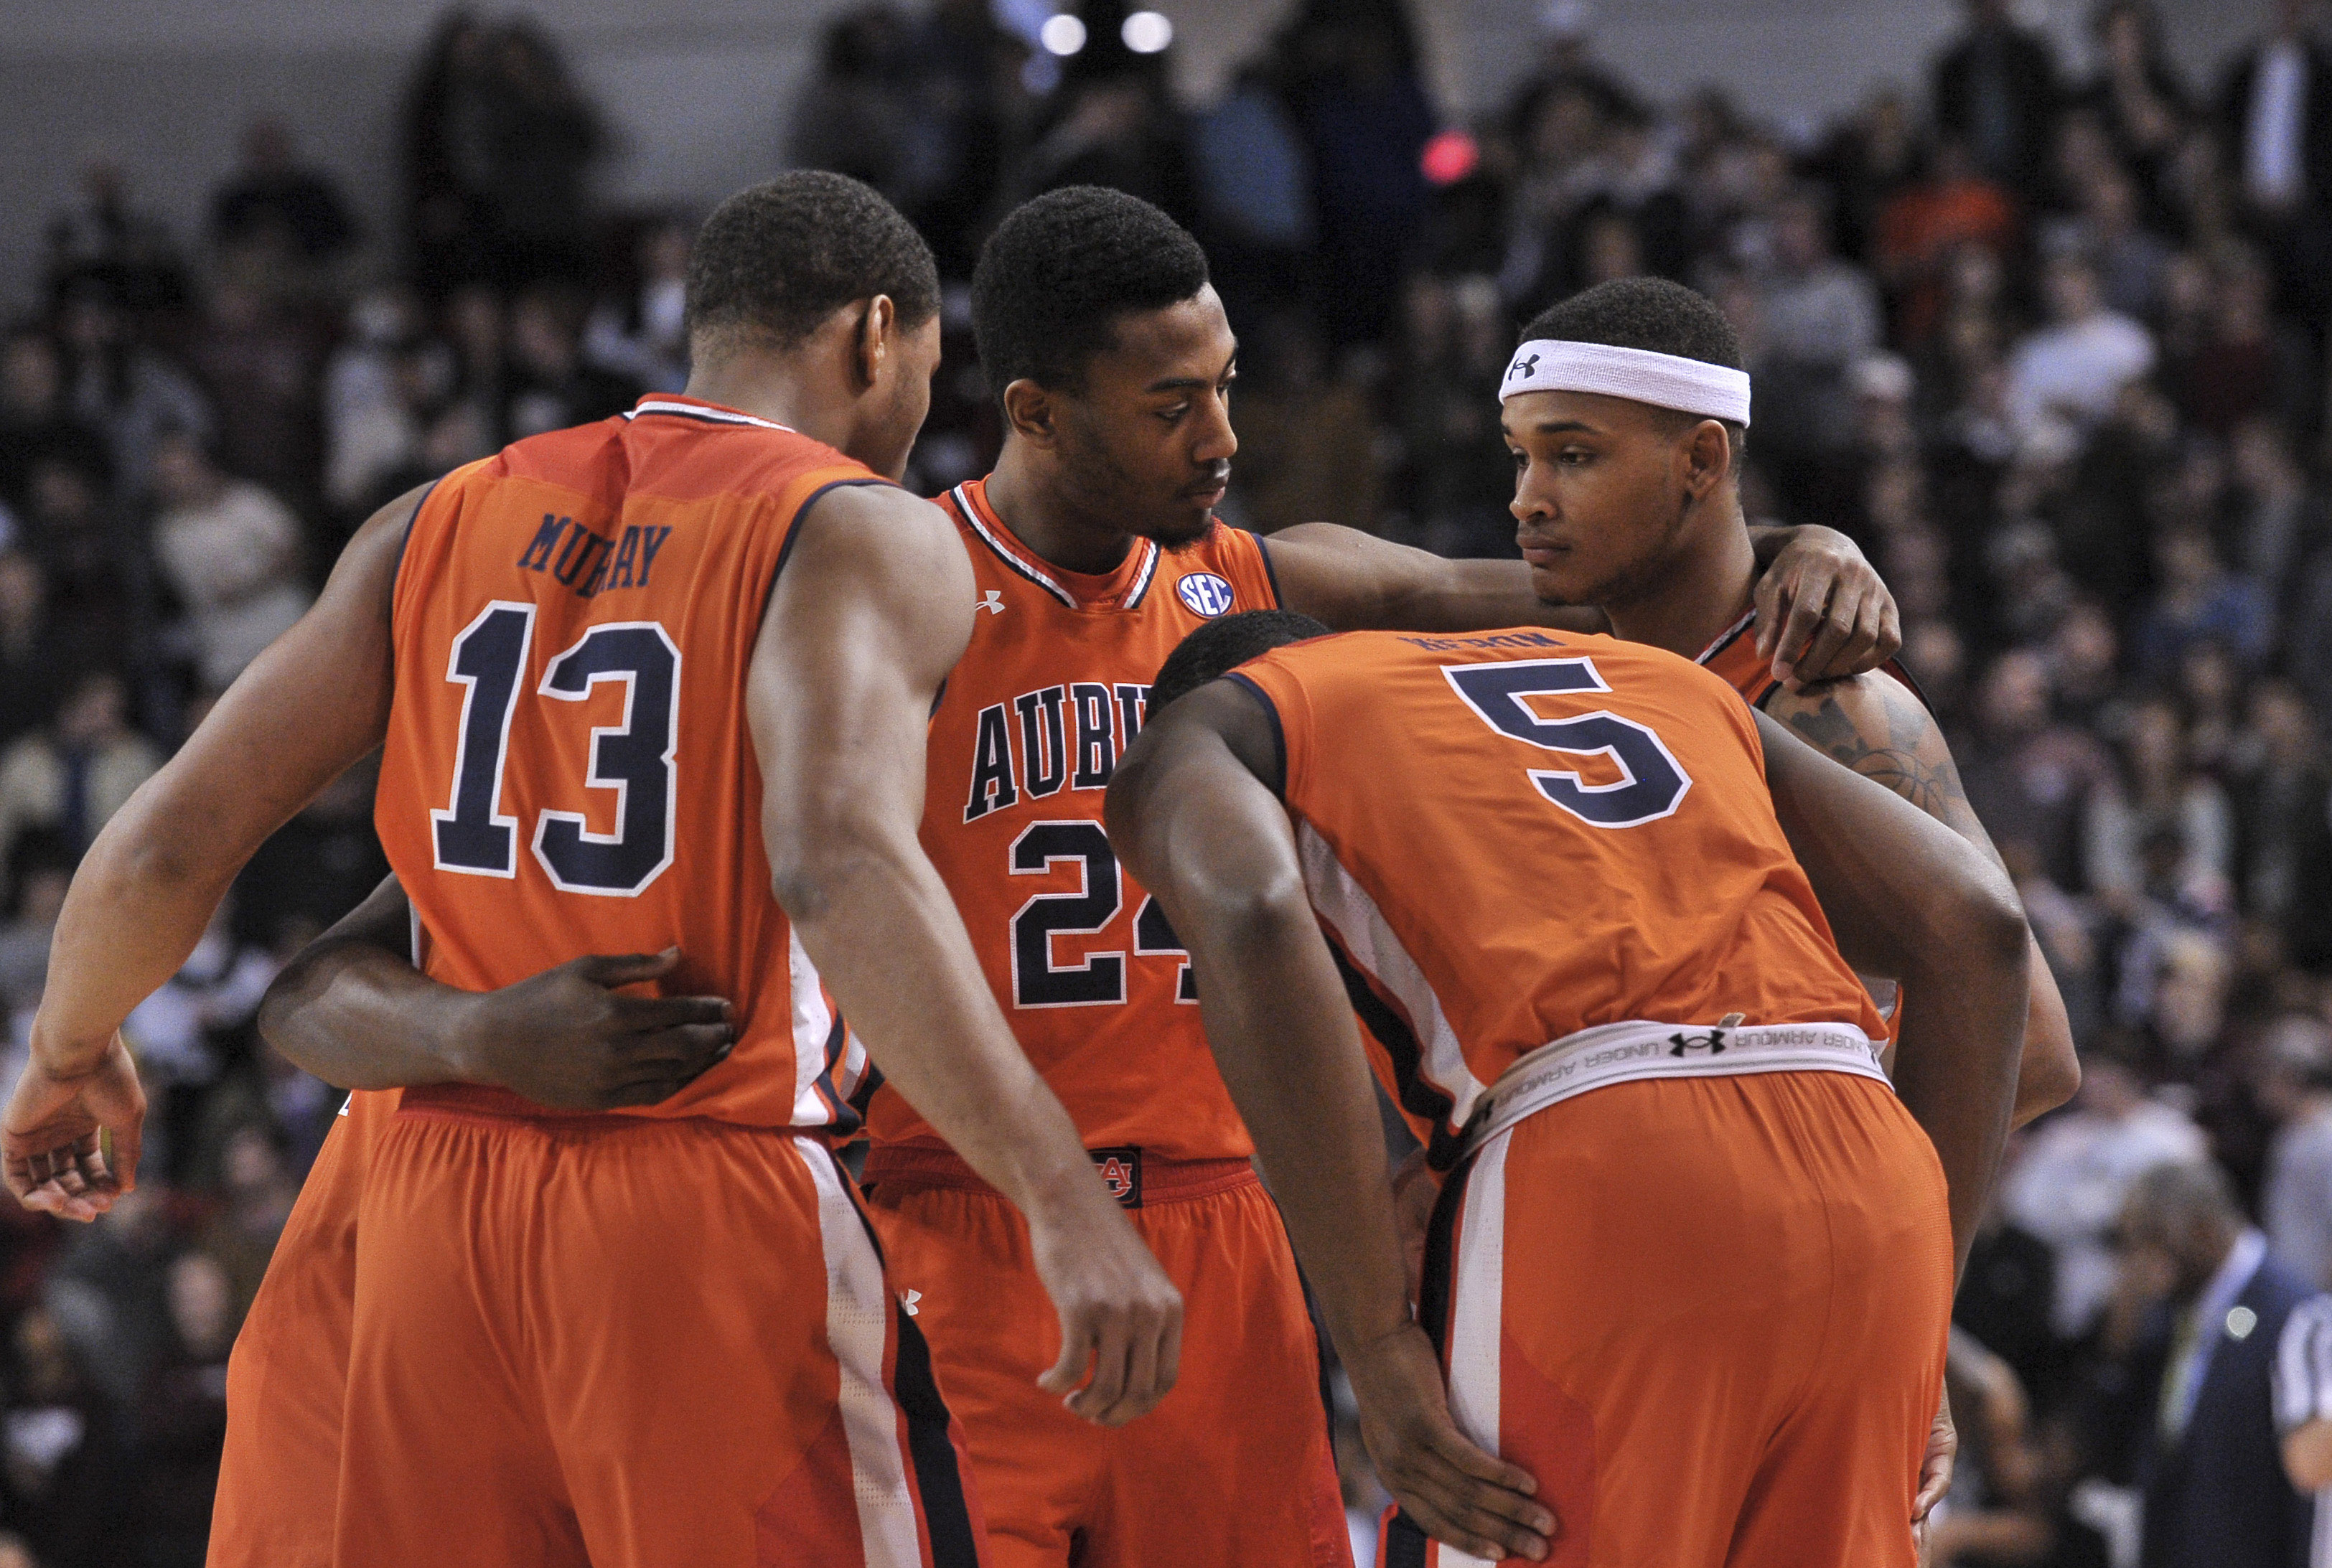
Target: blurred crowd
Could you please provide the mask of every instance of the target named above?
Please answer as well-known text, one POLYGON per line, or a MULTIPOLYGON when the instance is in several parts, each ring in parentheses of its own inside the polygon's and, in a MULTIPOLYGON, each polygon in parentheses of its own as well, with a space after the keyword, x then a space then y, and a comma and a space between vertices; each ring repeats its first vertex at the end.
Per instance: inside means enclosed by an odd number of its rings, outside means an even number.
MULTIPOLYGON (((1973 0, 1954 37, 1813 134, 1760 122, 1716 86, 1663 104, 1599 55, 1582 0, 1549 4, 1511 95, 1470 120, 1436 105, 1400 0, 1301 0, 1207 104, 1176 98, 1171 44, 1112 1, 1081 5, 1080 48, 1047 49, 1048 5, 935 0, 855 9, 826 28, 811 76, 771 131, 772 163, 838 168, 874 183, 920 225, 942 265, 946 359, 910 481, 929 492, 985 470, 1000 436, 970 334, 968 279, 983 234, 1013 203, 1061 184, 1107 183, 1154 200, 1202 237, 1243 346, 1232 521, 1259 531, 1326 518, 1452 555, 1510 553, 1509 471, 1491 397, 1519 320, 1582 285, 1650 272, 1706 291, 1739 328, 1756 382, 1744 494, 1753 517, 1831 524, 1859 540, 1901 601, 1909 665, 1941 720, 2067 999, 2087 1077, 2077 1102, 2021 1135, 1962 1302, 1952 1369, 1968 1441, 1938 1563, 2134 1563, 2142 1494, 2212 1403, 2159 1398, 2180 1315, 2257 1233, 2280 1277, 2332 1286, 2332 51, 2300 0, 2262 6, 2256 36, 2228 60, 2174 60, 2148 5, 2100 5, 2079 67, 1995 0, 1973 0), (2147 1180, 2165 1162, 2217 1172, 2199 1189, 2147 1180), (2166 1240, 2156 1210, 2217 1217, 2166 1240)), ((15 1075, 63 888, 91 837, 249 661, 304 609, 349 532, 387 498, 520 435, 605 416, 686 379, 680 304, 693 213, 613 207, 596 196, 613 133, 537 25, 454 13, 415 65, 401 124, 397 211, 372 224, 280 120, 254 121, 199 234, 175 233, 140 206, 132 167, 94 159, 47 227, 47 272, 0 341, 0 983, 15 1075)), ((140 1192, 91 1229, 0 1208, 0 1566, 200 1562, 232 1336, 338 1099, 258 1042, 250 1020, 279 962, 384 875, 361 768, 286 827, 244 878, 183 973, 129 1025, 155 1104, 140 1192)), ((1356 1458, 1355 1518, 1376 1500, 1356 1458)))

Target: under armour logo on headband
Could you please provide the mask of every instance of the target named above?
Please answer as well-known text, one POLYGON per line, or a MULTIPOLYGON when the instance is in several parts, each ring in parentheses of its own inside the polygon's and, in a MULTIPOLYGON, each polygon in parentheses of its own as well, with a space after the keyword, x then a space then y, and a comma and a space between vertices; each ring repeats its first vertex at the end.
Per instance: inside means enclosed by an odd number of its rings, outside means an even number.
POLYGON ((1741 369, 1656 351, 1561 339, 1534 339, 1521 344, 1500 388, 1502 401, 1540 391, 1563 391, 1605 395, 1748 425, 1751 378, 1741 369))

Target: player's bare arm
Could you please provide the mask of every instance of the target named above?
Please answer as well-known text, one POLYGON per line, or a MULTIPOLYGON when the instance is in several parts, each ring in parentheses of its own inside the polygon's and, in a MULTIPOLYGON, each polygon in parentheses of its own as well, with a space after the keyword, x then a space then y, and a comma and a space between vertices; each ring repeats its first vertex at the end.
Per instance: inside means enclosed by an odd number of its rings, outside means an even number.
POLYGON ((427 979, 410 962, 411 907, 394 875, 356 908, 303 949, 276 979, 262 1004, 257 1026, 272 1048, 326 1083, 350 1089, 383 1089, 454 1082, 501 1086, 540 1105, 597 1112, 661 1103, 728 1056, 734 1036, 724 998, 627 996, 621 988, 661 980, 678 966, 680 952, 580 957, 499 990, 470 993, 427 979))
POLYGON ((1832 926, 1841 954, 1865 971, 1898 976, 1919 1004, 1907 1010, 1894 1075, 1897 1095, 1933 1142, 1948 1182, 1956 1270, 1963 1270, 1994 1179, 2009 1124, 2026 1023, 2031 943, 2021 904, 2003 870, 1963 838, 1892 792, 1828 760, 1762 712, 1758 720, 1776 814, 1832 926))
POLYGON ((382 508, 351 539, 315 605, 235 681, 183 749, 106 824, 77 873, 56 928, 45 993, 32 1030, 31 1058, 0 1125, 0 1152, 9 1190, 29 1207, 90 1220, 134 1185, 145 1102, 118 1028, 129 1010, 177 972, 196 943, 229 884, 261 844, 331 781, 382 741, 391 696, 390 602, 404 531, 424 492, 416 490, 382 508))
POLYGON ((1248 1129, 1361 1405, 1363 1435, 1387 1487, 1429 1533, 1477 1556, 1543 1558, 1558 1525, 1525 1473, 1477 1448, 1451 1421, 1434 1351, 1410 1315, 1406 1267, 1396 1229, 1375 1094, 1345 995, 1306 897, 1287 815, 1258 773, 1276 767, 1264 716, 1252 702, 1220 682, 1179 699, 1158 715, 1117 765, 1107 796, 1108 835, 1122 861, 1161 902, 1203 976, 1199 1002, 1217 1063, 1248 1129))
MULTIPOLYGON (((1996 865, 2002 864, 1991 839, 1968 802, 1954 760, 1934 717, 1901 683, 1879 671, 1794 692, 1780 690, 1764 704, 1766 712, 1824 754, 1889 789, 1962 837, 1996 865)), ((2030 1008, 2014 1117, 2018 1126, 2068 1101, 2079 1084, 2079 1069, 2065 1006, 2046 961, 2034 940, 2030 968, 2030 1008)))
MULTIPOLYGON (((1529 569, 1520 561, 1448 559, 1336 524, 1307 522, 1273 533, 1266 546, 1286 607, 1314 616, 1339 631, 1370 629, 1467 631, 1533 624, 1595 634, 1610 629, 1601 609, 1547 604, 1534 596, 1529 569)), ((1874 669, 1900 648, 1897 607, 1873 569, 1849 538, 1826 528, 1753 528, 1751 536, 1764 570, 1755 588, 1761 653, 1772 659, 1777 679, 1830 679, 1874 669)))
POLYGON ((976 593, 955 528, 937 508, 898 491, 868 487, 832 490, 800 521, 794 553, 774 590, 754 651, 747 693, 750 724, 765 785, 762 829, 778 896, 816 965, 889 1080, 970 1166, 1027 1215, 1036 1265, 1058 1311, 1064 1343, 1059 1361, 1038 1381, 1086 1419, 1116 1425, 1151 1410, 1174 1384, 1180 1351, 1181 1299, 1099 1180, 1070 1119, 1018 1047, 991 993, 952 902, 919 842, 926 765, 926 720, 941 684, 969 642, 976 593))

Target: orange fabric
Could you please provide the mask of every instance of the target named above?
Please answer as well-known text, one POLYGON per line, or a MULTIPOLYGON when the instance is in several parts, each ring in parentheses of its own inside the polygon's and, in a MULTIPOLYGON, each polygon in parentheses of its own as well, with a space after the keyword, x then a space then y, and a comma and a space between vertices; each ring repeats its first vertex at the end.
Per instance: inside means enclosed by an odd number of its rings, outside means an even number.
POLYGON ((1157 1410, 1123 1428, 1104 1430, 1077 1420, 1034 1382, 1059 1353, 1058 1324, 1031 1262, 1025 1222, 1003 1200, 902 1178, 874 1184, 867 1199, 896 1285, 912 1295, 949 1404, 963 1420, 998 1568, 1349 1568, 1351 1552, 1321 1391, 1316 1343, 1277 1211, 1252 1174, 1237 1190, 1182 1201, 1150 1204, 1128 1215, 1186 1299, 1180 1381, 1157 1410))
POLYGON ((397 1092, 357 1092, 328 1133, 270 1259, 265 1276, 234 1343, 228 1368, 228 1422, 208 1544, 208 1568, 327 1568, 330 1562, 354 1279, 358 1201, 373 1153, 397 1109, 397 1092))
POLYGON ((1707 1026, 1737 1012, 1745 1024, 1840 1021, 1878 1038, 1883 1025, 1833 943, 1823 914, 1775 819, 1752 716, 1725 683, 1673 654, 1609 638, 1524 628, 1471 636, 1357 632, 1276 649, 1237 672, 1274 709, 1285 741, 1287 802, 1305 841, 1306 876, 1351 978, 1363 981, 1409 1043, 1398 1049, 1379 1032, 1378 1069, 1412 1116, 1433 1115, 1444 1143, 1459 1129, 1472 1095, 1533 1048, 1592 1026, 1635 1019, 1707 1026), (1492 716, 1541 734, 1536 741, 1495 729, 1492 716), (1511 701, 1486 693, 1485 682, 1521 688, 1511 701))
MULTIPOLYGON (((1836 1073, 1794 1073, 1623 1083, 1555 1105, 1492 1142, 1451 1183, 1428 1257, 1428 1326, 1442 1341, 1459 1424, 1531 1472, 1563 1524, 1548 1568, 1656 1563, 1677 1568, 1912 1568, 1911 1505, 1938 1396, 1948 1327, 1952 1257, 1945 1184, 1930 1143, 1883 1085, 1836 1073)), ((1448 1562, 1401 1521, 1388 1531, 1384 1560, 1394 1568, 1448 1562)))
POLYGON ((865 1225, 829 1152, 809 1138, 713 1122, 603 1117, 534 1122, 406 1111, 378 1143, 363 1198, 337 1535, 337 1568, 403 1568, 457 1553, 464 1562, 631 1568, 694 1568, 698 1563, 911 1568, 935 1561, 923 1532, 922 1449, 912 1449, 903 1338, 865 1225), (879 1526, 868 1527, 867 1466, 905 1475, 879 1526))
MULTIPOLYGON (((1115 759, 1139 731, 1151 678, 1182 637, 1214 616, 1277 605, 1262 545, 1252 536, 1219 524, 1190 549, 1171 554, 1139 539, 1119 569, 1103 578, 1065 572, 1032 556, 994 516, 979 481, 951 492, 945 503, 961 528, 984 607, 932 722, 923 843, 961 911, 991 985, 1024 1050, 1066 1106, 1088 1146, 1138 1146, 1175 1160, 1247 1156, 1253 1148, 1212 1063, 1180 943, 1145 893, 1119 867, 1101 829, 1104 788, 1115 759)), ((876 1143, 941 1144, 930 1125, 895 1094, 875 1095, 868 1122, 876 1143)))
MULTIPOLYGON (((844 1042, 775 898, 759 831, 761 781, 742 719, 746 670, 762 613, 800 510, 826 486, 884 482, 831 448, 780 428, 689 399, 650 398, 640 414, 536 436, 446 476, 417 509, 395 589, 396 688, 376 808, 380 838, 427 935, 426 973, 462 990, 494 990, 580 954, 682 950, 682 965, 658 984, 668 994, 722 994, 735 1004, 740 1037, 729 1059, 641 1117, 708 1117, 746 1124, 822 1126, 845 1119, 835 1085, 818 1082, 844 1042)), ((532 1113, 505 1090, 456 1086, 414 1092, 410 1101, 532 1113)))

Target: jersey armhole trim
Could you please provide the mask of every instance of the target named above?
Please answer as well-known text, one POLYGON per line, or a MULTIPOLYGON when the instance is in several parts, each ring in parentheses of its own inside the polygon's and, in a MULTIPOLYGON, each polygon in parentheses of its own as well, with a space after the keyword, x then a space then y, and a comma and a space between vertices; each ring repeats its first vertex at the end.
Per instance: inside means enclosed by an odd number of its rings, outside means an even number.
POLYGON ((806 525, 808 514, 818 500, 830 492, 840 488, 872 487, 904 488, 877 475, 831 481, 816 488, 795 507, 793 516, 762 594, 755 625, 756 636, 768 614, 768 607, 780 576, 806 525))
POLYGON ((1273 739, 1276 780, 1263 780, 1284 803, 1288 781, 1288 752, 1282 718, 1276 704, 1267 692, 1253 679, 1236 671, 1227 673, 1226 678, 1245 692, 1258 703, 1269 721, 1273 739))
POLYGON ((428 483, 416 502, 400 534, 396 564, 392 573, 393 590, 401 575, 402 566, 421 511, 425 506, 443 479, 443 475, 428 483))
POLYGON ((1271 597, 1273 608, 1285 608, 1285 600, 1271 558, 1266 537, 1258 533, 1250 533, 1261 562, 1271 597))

